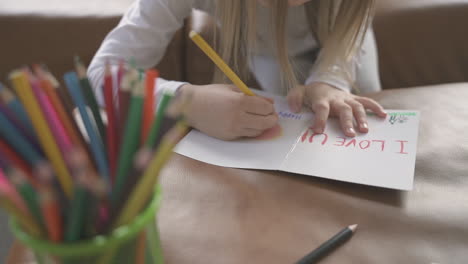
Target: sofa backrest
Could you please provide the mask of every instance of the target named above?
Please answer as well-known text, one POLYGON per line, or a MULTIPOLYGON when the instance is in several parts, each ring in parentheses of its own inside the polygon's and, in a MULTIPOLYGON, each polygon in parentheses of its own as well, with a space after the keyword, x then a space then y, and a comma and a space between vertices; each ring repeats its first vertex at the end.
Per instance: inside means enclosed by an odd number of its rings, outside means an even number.
POLYGON ((384 88, 396 88, 458 82, 468 82, 468 0, 378 0, 377 14, 374 23, 374 27, 379 53, 381 80, 384 88))

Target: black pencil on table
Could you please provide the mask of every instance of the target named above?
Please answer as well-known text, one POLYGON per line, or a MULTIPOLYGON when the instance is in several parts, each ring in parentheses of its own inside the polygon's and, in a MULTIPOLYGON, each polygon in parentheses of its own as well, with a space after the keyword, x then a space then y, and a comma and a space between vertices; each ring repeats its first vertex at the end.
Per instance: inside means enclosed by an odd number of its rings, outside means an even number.
POLYGON ((347 227, 325 242, 317 248, 297 262, 295 264, 310 264, 315 263, 327 255, 332 251, 341 245, 352 237, 356 230, 358 225, 352 225, 347 227))

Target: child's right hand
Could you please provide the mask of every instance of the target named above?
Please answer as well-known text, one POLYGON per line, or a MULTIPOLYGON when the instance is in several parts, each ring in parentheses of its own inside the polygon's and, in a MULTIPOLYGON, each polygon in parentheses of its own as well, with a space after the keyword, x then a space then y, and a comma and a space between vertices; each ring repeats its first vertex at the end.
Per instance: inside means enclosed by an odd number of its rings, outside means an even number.
POLYGON ((224 140, 231 140, 243 137, 255 137, 260 135, 266 130, 275 126, 278 122, 278 118, 271 100, 258 96, 248 96, 243 94, 233 85, 216 84, 210 85, 198 86, 187 84, 180 87, 179 93, 191 93, 191 102, 188 107, 186 114, 187 121, 191 126, 208 135, 214 137, 224 140))

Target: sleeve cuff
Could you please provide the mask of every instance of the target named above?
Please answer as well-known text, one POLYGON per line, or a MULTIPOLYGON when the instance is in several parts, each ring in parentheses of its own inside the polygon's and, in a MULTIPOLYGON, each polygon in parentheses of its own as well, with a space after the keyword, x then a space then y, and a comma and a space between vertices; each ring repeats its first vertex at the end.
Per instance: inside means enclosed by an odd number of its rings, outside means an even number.
POLYGON ((313 75, 312 75, 305 81, 305 85, 309 85, 313 83, 322 82, 320 83, 325 83, 338 89, 342 90, 346 92, 351 92, 351 88, 349 85, 349 83, 342 79, 333 77, 331 76, 325 76, 321 77, 313 75))
POLYGON ((188 82, 170 81, 165 80, 161 78, 159 78, 156 80, 156 84, 157 90, 154 92, 163 94, 168 93, 174 95, 177 91, 182 85, 188 84, 188 82))

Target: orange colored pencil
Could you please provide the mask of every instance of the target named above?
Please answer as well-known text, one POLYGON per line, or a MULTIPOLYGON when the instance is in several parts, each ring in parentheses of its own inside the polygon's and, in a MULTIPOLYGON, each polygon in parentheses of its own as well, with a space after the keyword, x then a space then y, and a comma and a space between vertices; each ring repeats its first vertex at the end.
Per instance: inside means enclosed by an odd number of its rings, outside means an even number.
POLYGON ((146 232, 143 230, 140 234, 137 239, 136 251, 135 258, 135 264, 143 264, 145 263, 146 249, 146 232))
POLYGON ((145 95, 144 108, 142 124, 142 129, 141 144, 145 143, 148 136, 155 113, 154 109, 155 107, 155 103, 156 97, 155 99, 156 80, 159 76, 159 72, 154 69, 150 69, 146 71, 145 88, 145 95))
POLYGON ((60 204, 57 196, 53 188, 53 182, 54 178, 53 171, 52 167, 47 163, 41 163, 35 167, 35 170, 37 177, 41 183, 40 187, 37 189, 39 197, 39 203, 44 220, 45 224, 45 228, 49 239, 53 242, 58 242, 62 241, 63 237, 63 226, 62 217, 60 213, 60 204))
POLYGON ((63 235, 62 218, 61 220, 59 205, 55 196, 50 190, 46 189, 41 189, 39 192, 40 204, 43 216, 45 221, 46 227, 48 234, 50 240, 54 242, 61 242, 63 235))

